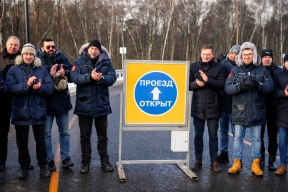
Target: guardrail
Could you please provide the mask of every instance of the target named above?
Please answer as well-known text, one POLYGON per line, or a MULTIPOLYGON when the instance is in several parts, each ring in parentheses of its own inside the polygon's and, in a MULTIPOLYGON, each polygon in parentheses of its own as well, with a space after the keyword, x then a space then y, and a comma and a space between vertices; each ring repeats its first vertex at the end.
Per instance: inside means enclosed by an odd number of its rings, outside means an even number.
POLYGON ((117 79, 120 78, 124 78, 124 70, 122 69, 118 69, 120 70, 114 70, 116 71, 116 75, 117 79))

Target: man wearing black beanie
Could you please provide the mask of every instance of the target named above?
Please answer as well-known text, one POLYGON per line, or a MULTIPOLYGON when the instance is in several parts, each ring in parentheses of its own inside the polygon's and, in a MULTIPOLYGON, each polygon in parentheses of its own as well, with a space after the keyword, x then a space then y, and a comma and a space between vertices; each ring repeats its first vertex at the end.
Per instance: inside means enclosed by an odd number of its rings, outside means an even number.
POLYGON ((99 40, 92 40, 88 46, 88 50, 83 52, 79 58, 75 60, 74 65, 71 70, 71 80, 77 85, 76 102, 74 113, 78 115, 78 118, 80 130, 80 138, 82 157, 80 173, 85 173, 89 172, 92 151, 91 146, 91 137, 93 121, 96 129, 98 140, 97 145, 98 153, 100 157, 101 164, 100 167, 106 171, 113 171, 114 169, 109 160, 109 156, 107 151, 108 141, 107 130, 108 124, 107 119, 107 115, 111 113, 111 108, 109 98, 109 91, 108 87, 113 85, 116 80, 116 73, 106 52, 101 52, 101 44, 99 40))
MULTIPOLYGON (((274 94, 273 92, 265 95, 266 117, 266 125, 262 125, 261 134, 261 152, 260 150, 261 156, 260 166, 261 168, 265 167, 265 150, 264 141, 265 127, 267 124, 268 142, 269 140, 268 147, 269 159, 268 164, 268 168, 271 170, 276 170, 277 168, 275 161, 276 159, 278 145, 277 138, 277 134, 278 132, 274 122, 275 122, 276 104, 276 97, 275 99, 274 94)), ((273 63, 273 50, 269 49, 263 49, 261 52, 261 63, 269 72, 272 78, 274 78, 274 73, 282 70, 281 69, 281 68, 277 66, 277 65, 273 63)))

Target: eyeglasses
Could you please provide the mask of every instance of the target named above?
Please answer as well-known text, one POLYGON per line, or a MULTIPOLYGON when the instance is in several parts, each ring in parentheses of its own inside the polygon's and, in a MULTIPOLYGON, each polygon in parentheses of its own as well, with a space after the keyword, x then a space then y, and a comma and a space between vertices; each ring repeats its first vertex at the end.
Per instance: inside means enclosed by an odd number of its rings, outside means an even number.
POLYGON ((50 46, 49 44, 47 47, 46 45, 46 49, 48 49, 49 51, 50 48, 55 49, 55 45, 50 46))
POLYGON ((242 57, 249 57, 253 56, 253 53, 248 53, 250 54, 242 54, 242 57))

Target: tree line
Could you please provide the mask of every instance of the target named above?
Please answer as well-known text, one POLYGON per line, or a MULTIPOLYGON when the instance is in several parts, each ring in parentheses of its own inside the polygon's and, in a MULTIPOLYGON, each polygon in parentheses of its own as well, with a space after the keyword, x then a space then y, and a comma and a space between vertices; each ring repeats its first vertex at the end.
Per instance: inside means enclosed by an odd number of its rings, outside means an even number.
MULTIPOLYGON (((48 37, 54 39, 57 47, 73 62, 79 55, 79 50, 82 45, 94 39, 99 39, 103 45, 109 50, 113 64, 116 69, 121 69, 122 56, 120 52, 120 47, 127 47, 126 59, 145 60, 184 60, 195 61, 199 59, 201 46, 205 44, 213 44, 215 51, 227 53, 234 44, 240 44, 246 41, 253 42, 256 46, 259 54, 262 48, 271 48, 274 52, 274 62, 282 66, 282 55, 287 52, 288 43, 285 35, 288 31, 288 12, 286 8, 288 4, 288 0, 170 0, 121 0, 117 1, 111 0, 29 0, 30 37, 31 43, 38 47, 42 39, 48 37)), ((25 27, 25 0, 0 0, 0 47, 5 47, 6 38, 14 34, 21 39, 22 46, 26 42, 25 27)))

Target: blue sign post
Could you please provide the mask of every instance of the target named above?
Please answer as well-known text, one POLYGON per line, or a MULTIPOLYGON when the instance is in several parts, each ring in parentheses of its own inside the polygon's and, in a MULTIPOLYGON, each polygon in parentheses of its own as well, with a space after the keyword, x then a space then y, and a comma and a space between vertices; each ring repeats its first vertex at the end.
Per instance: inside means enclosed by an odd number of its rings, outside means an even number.
POLYGON ((140 110, 149 115, 155 116, 162 115, 166 113, 172 109, 177 100, 178 95, 177 90, 177 86, 175 82, 172 77, 165 73, 160 71, 153 71, 143 75, 137 82, 134 91, 134 98, 137 105, 140 110))

